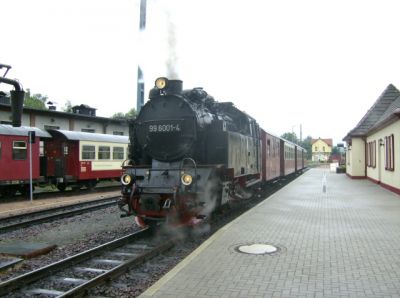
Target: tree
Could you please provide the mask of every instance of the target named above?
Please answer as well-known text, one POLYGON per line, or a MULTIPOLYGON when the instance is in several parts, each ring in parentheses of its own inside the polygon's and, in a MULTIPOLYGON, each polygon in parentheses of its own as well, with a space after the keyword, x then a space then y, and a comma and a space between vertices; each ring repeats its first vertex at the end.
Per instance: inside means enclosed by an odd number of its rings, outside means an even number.
POLYGON ((72 104, 70 100, 67 100, 67 101, 62 109, 62 111, 69 113, 72 113, 72 104))
POLYGON ((307 150, 307 159, 310 160, 311 160, 312 156, 312 145, 311 140, 312 142, 312 138, 311 136, 307 136, 301 143, 300 141, 300 146, 307 150))
POLYGON ((48 97, 39 93, 35 94, 31 94, 31 92, 29 88, 26 91, 24 101, 24 106, 26 107, 38 109, 42 110, 46 110, 47 109, 46 105, 45 105, 48 98, 48 97))
POLYGON ((287 132, 283 134, 282 133, 281 137, 302 147, 307 150, 307 159, 310 160, 312 156, 312 146, 311 142, 312 138, 311 136, 307 136, 304 140, 300 141, 297 137, 296 133, 292 132, 287 132))
POLYGON ((289 141, 297 144, 299 141, 297 137, 296 133, 292 132, 287 132, 283 134, 282 133, 281 138, 283 138, 289 141))
POLYGON ((331 154, 334 155, 340 155, 341 153, 340 149, 336 146, 333 146, 331 154))
POLYGON ((126 113, 125 114, 121 112, 116 113, 111 116, 112 119, 127 120, 128 120, 132 119, 136 117, 136 112, 135 108, 133 108, 126 113))

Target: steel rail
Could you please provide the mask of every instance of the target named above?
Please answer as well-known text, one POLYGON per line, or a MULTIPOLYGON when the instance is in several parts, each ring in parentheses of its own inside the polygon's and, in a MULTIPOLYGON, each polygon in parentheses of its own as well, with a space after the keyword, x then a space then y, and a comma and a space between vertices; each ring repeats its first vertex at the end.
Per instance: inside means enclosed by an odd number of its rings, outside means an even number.
POLYGON ((118 266, 72 289, 57 297, 80 297, 85 295, 89 289, 104 284, 110 280, 119 276, 125 273, 130 268, 141 264, 168 250, 174 246, 174 240, 170 240, 153 248, 153 249, 138 256, 130 259, 118 266))
POLYGON ((75 204, 64 206, 43 210, 26 213, 3 218, 0 219, 0 234, 15 230, 21 228, 38 224, 51 221, 55 219, 59 219, 72 216, 111 206, 116 205, 116 201, 108 202, 106 201, 114 200, 120 196, 115 197, 111 197, 104 199, 93 201, 82 202, 75 204), (42 216, 40 217, 14 223, 1 225, 3 222, 16 221, 16 220, 35 216, 42 216), (63 211, 68 209, 77 208, 69 211, 63 211), (80 206, 85 206, 87 205, 92 205, 85 207, 79 208, 80 206), (44 215, 49 213, 53 213, 49 215, 44 215))
POLYGON ((0 296, 8 294, 12 291, 14 291, 44 278, 48 277, 61 270, 66 269, 80 263, 88 260, 103 253, 103 252, 115 249, 136 240, 148 237, 152 234, 153 230, 148 227, 137 232, 112 241, 78 254, 48 265, 33 271, 0 283, 0 296))

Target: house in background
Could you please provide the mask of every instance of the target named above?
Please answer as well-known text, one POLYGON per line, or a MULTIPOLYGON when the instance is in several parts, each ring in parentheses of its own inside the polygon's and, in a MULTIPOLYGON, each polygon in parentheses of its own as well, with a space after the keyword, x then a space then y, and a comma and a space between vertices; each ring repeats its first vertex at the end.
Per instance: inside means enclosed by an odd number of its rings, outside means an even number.
POLYGON ((332 150, 332 143, 333 143, 332 139, 323 139, 319 138, 317 139, 313 139, 311 140, 312 148, 312 161, 323 162, 327 162, 330 158, 330 157, 332 150))
POLYGON ((348 145, 348 149, 346 153, 346 172, 349 177, 354 178, 366 178, 396 193, 400 193, 400 91, 394 86, 391 83, 384 91, 360 121, 355 128, 350 131, 344 139, 348 145))

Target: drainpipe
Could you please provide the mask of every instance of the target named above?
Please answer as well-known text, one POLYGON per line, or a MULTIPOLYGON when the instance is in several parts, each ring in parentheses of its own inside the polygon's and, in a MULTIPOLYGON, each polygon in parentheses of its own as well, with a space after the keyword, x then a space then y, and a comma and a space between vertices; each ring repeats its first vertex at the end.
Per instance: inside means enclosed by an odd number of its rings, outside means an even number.
POLYGON ((364 142, 365 157, 364 158, 364 177, 367 178, 368 178, 367 175, 367 155, 368 151, 367 144, 367 140, 366 142, 367 137, 363 136, 365 137, 362 137, 362 139, 364 142))

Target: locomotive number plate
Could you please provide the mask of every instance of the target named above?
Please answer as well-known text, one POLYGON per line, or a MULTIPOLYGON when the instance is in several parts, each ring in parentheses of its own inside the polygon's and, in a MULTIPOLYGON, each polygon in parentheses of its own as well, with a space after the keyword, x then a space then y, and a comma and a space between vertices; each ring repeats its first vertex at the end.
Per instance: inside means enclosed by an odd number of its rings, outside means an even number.
POLYGON ((152 133, 161 133, 176 132, 180 132, 181 130, 180 124, 153 124, 148 126, 149 128, 149 132, 152 133))

